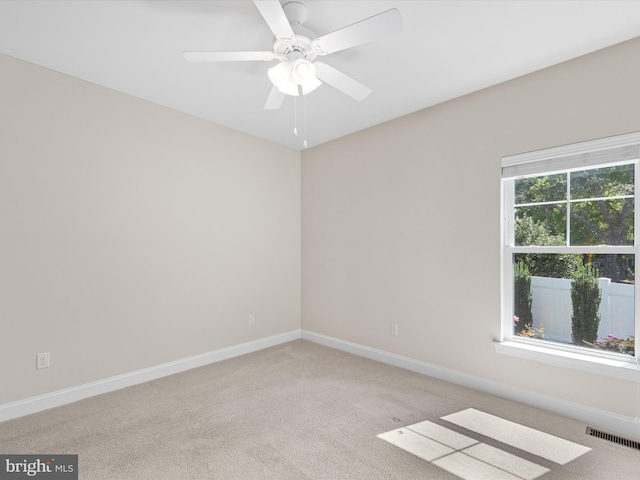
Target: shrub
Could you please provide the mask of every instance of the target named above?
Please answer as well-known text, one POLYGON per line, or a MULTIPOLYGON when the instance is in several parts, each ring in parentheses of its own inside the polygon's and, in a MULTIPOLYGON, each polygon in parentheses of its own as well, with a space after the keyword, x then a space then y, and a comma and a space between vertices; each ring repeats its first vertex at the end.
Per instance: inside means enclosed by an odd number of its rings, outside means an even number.
MULTIPOLYGON (((581 255, 577 254, 546 254, 529 253, 525 254, 516 254, 516 261, 524 261, 528 268, 531 275, 552 278, 570 278, 581 263, 581 255)), ((550 234, 543 224, 536 222, 532 218, 525 215, 516 219, 515 226, 515 245, 560 246, 567 244, 565 240, 562 236, 550 234)))
POLYGON ((537 338, 544 339, 544 327, 540 326, 539 328, 533 329, 530 324, 526 324, 520 333, 518 333, 519 336, 531 338, 537 338))
POLYGON ((617 352, 625 354, 634 355, 635 351, 635 340, 634 336, 630 336, 625 339, 619 338, 609 334, 606 339, 598 339, 595 343, 583 342, 594 348, 617 352))
POLYGON ((518 320, 514 322, 514 334, 520 334, 527 325, 531 325, 533 320, 532 317, 532 301, 531 276, 527 267, 524 262, 521 261, 516 263, 514 272, 515 276, 514 305, 514 313, 518 320))
POLYGON ((602 295, 599 287, 597 275, 597 269, 593 269, 591 264, 578 266, 571 283, 571 296, 573 313, 572 316, 572 339, 574 344, 579 345, 583 345, 584 343, 595 344, 597 337, 597 332, 601 318, 599 310, 602 295))

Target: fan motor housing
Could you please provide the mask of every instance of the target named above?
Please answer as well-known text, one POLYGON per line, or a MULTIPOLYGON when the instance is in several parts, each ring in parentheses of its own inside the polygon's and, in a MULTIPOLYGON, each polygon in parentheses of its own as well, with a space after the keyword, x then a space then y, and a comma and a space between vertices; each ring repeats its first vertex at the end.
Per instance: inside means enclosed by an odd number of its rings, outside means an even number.
POLYGON ((312 47, 312 40, 316 37, 310 30, 300 27, 292 26, 295 36, 292 42, 286 43, 278 39, 276 39, 273 46, 273 50, 276 56, 280 57, 281 56, 291 60, 299 58, 303 58, 309 61, 313 61, 317 56, 312 47))
POLYGON ((295 0, 284 5, 283 9, 288 19, 295 36, 292 42, 284 42, 277 38, 274 43, 273 50, 277 57, 284 57, 288 60, 295 60, 299 58, 303 58, 309 61, 313 61, 317 56, 312 46, 312 40, 316 38, 316 35, 308 29, 302 26, 308 17, 309 14, 308 9, 305 5, 295 0))

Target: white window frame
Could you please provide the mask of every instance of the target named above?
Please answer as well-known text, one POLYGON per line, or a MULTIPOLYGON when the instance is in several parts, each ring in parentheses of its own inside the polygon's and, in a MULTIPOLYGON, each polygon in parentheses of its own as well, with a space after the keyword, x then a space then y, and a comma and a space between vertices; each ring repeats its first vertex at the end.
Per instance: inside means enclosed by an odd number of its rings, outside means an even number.
MULTIPOLYGON (((539 174, 549 174, 635 162, 634 246, 588 246, 590 253, 623 254, 636 254, 636 261, 640 260, 638 234, 640 207, 640 132, 626 134, 509 156, 502 158, 501 205, 501 331, 499 339, 494 342, 495 352, 558 366, 572 368, 640 383, 640 344, 636 341, 635 356, 631 356, 604 351, 521 337, 513 334, 513 306, 514 284, 513 254, 529 252, 538 253, 584 253, 585 247, 517 247, 512 244, 514 236, 514 178, 539 174)), ((635 334, 640 333, 640 284, 636 281, 634 292, 635 334)))

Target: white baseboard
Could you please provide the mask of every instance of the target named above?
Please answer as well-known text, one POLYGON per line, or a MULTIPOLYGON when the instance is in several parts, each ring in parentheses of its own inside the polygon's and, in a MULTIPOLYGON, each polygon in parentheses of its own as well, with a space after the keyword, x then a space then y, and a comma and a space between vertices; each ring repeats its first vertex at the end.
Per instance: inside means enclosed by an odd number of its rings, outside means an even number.
POLYGON ((503 384, 425 362, 316 333, 302 330, 302 338, 309 341, 408 370, 510 400, 538 408, 576 420, 597 428, 629 438, 640 439, 640 424, 637 419, 625 416, 545 395, 528 390, 503 384))
POLYGON ((301 330, 295 330, 289 332, 252 341, 147 368, 89 383, 5 404, 0 405, 0 422, 71 403, 87 398, 131 386, 235 357, 295 340, 301 338, 301 330))

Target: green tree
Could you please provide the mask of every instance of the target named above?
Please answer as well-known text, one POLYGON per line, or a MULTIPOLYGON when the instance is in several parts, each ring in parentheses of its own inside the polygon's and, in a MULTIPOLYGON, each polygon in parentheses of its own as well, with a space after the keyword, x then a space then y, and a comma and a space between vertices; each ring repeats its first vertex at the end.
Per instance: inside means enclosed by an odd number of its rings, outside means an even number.
POLYGON ((516 193, 515 204, 520 205, 516 210, 516 218, 529 217, 537 224, 541 226, 553 240, 555 245, 566 245, 566 208, 567 186, 567 174, 556 174, 536 177, 523 178, 516 181, 516 193))
MULTIPOLYGON (((634 237, 634 165, 620 165, 617 166, 571 173, 571 199, 582 199, 605 198, 604 200, 592 200, 576 203, 571 210, 571 245, 632 245, 634 237)), ((634 276, 628 270, 621 256, 606 255, 603 275, 616 283, 634 276)))
POLYGON ((515 268, 514 312, 517 321, 514 317, 514 333, 518 334, 522 332, 526 325, 532 326, 533 319, 532 314, 532 299, 531 276, 525 263, 523 261, 516 263, 515 268))
POLYGON ((572 339, 574 344, 583 346, 586 344, 594 344, 597 338, 598 329, 601 318, 599 311, 602 295, 599 285, 597 275, 597 270, 592 268, 590 264, 578 267, 571 283, 571 296, 573 313, 572 316, 572 339))
MULTIPOLYGON (((634 165, 628 164, 558 174, 524 178, 516 180, 515 194, 516 206, 516 218, 521 219, 528 217, 545 230, 553 245, 567 245, 583 246, 596 245, 632 245, 634 237, 634 165), (568 208, 566 200, 571 200, 568 208)), ((603 275, 615 282, 634 279, 633 274, 621 256, 606 255, 603 275)), ((516 243, 516 245, 549 245, 536 243, 516 243)), ((516 229, 516 238, 519 233, 516 229)))
MULTIPOLYGON (((571 278, 572 274, 582 262, 581 255, 569 254, 548 254, 528 253, 526 254, 516 254, 516 263, 522 262, 527 266, 529 273, 533 276, 538 276, 556 278, 571 278)), ((547 228, 542 224, 527 216, 516 218, 515 227, 515 245, 522 245, 551 246, 561 246, 565 244, 564 240, 560 236, 550 234, 547 228)))

